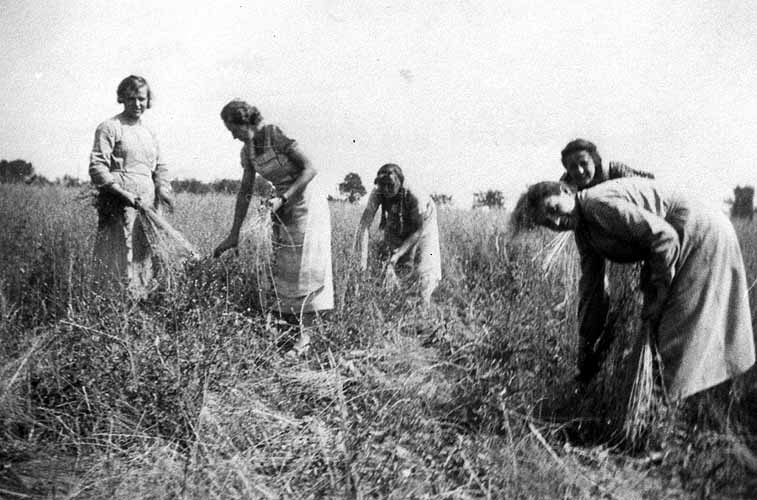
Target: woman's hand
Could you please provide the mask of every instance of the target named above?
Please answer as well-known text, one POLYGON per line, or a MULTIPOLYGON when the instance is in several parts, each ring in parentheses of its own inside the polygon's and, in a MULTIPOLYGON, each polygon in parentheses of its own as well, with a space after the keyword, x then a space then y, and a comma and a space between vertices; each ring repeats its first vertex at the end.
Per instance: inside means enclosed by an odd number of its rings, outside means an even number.
POLYGON ((226 250, 237 247, 238 243, 238 236, 229 235, 226 239, 219 244, 214 251, 213 256, 216 258, 220 257, 226 250))
POLYGON ((662 315, 667 291, 667 287, 659 285, 654 288, 653 296, 652 294, 646 295, 641 315, 644 322, 647 322, 654 330, 662 315))
POLYGON ((283 205, 284 201, 280 196, 276 196, 269 199, 266 204, 270 209, 274 213, 278 211, 283 205))
POLYGON ((391 255, 389 259, 389 263, 392 267, 396 266, 401 256, 399 252, 395 250, 391 255))
POLYGON ((142 207, 143 205, 143 201, 142 203, 141 197, 134 195, 130 195, 129 202, 129 203, 133 208, 138 209, 142 207))
POLYGON ((168 208, 169 212, 173 213, 174 207, 174 202, 172 193, 168 190, 164 188, 158 188, 156 195, 156 205, 159 204, 165 205, 168 208))

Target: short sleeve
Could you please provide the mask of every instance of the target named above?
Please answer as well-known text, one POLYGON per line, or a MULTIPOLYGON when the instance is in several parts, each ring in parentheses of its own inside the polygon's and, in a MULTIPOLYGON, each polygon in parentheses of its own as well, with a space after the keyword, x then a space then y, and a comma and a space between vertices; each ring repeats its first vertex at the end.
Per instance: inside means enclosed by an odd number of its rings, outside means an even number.
POLYGON ((634 169, 621 162, 609 162, 608 167, 608 175, 609 179, 614 179, 626 177, 631 177, 654 178, 655 176, 651 173, 634 169))
POLYGON ((284 154, 288 153, 292 148, 296 147, 297 143, 294 139, 288 138, 279 127, 275 125, 267 125, 268 130, 266 132, 271 145, 276 152, 284 154))

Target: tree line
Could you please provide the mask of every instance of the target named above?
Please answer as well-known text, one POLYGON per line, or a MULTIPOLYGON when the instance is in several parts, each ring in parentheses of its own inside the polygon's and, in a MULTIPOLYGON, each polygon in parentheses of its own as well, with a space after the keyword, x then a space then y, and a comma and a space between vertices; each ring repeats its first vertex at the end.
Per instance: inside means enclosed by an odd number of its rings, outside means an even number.
MULTIPOLYGON (((52 180, 36 173, 32 164, 20 159, 9 161, 2 159, 0 163, 0 183, 21 183, 37 185, 58 185, 66 187, 79 187, 85 183, 78 178, 68 175, 52 180)), ((240 179, 223 179, 207 182, 191 178, 189 179, 176 179, 170 182, 175 193, 207 194, 211 193, 234 194, 239 191, 241 184, 240 179)), ((754 215, 754 188, 750 186, 735 186, 733 197, 726 201, 731 206, 731 216, 752 219, 754 215)), ((358 173, 350 172, 338 186, 341 197, 329 196, 329 200, 351 203, 356 203, 368 193, 358 173)), ((483 208, 496 209, 505 207, 505 197, 502 191, 491 189, 474 193, 473 208, 483 208)), ((266 198, 273 193, 273 186, 257 175, 253 193, 266 198)), ((448 205, 453 203, 452 196, 444 193, 432 193, 431 198, 439 205, 448 205)))

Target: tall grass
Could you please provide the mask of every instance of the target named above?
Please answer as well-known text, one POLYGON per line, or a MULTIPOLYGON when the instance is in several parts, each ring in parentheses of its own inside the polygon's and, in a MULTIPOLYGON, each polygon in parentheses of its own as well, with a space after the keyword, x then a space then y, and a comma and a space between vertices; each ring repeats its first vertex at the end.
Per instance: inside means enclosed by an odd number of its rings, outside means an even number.
MULTIPOLYGON (((573 405, 574 412, 566 420, 552 421, 544 409, 574 372, 576 343, 574 306, 565 304, 566 288, 575 286, 568 266, 545 274, 536 255, 550 236, 538 231, 514 242, 508 236, 506 213, 439 209, 444 278, 428 310, 409 294, 382 289, 380 276, 360 273, 352 247, 360 209, 346 204, 332 205, 332 236, 336 306, 330 317, 315 326, 311 356, 298 362, 286 359, 283 346, 292 333, 269 317, 262 306, 266 229, 252 207, 238 255, 207 258, 230 228, 234 197, 181 195, 171 221, 206 257, 186 268, 169 289, 159 289, 146 301, 131 301, 126 294, 100 295, 93 289, 89 261, 96 222, 94 210, 73 190, 0 185, 0 314, 0 421, 2 425, 0 489, 20 495, 80 498, 631 498, 682 490, 675 479, 688 473, 690 493, 728 483, 747 476, 729 453, 726 436, 713 426, 669 429, 659 474, 648 475, 648 463, 628 450, 606 448, 618 422, 612 420, 610 383, 573 405), (686 444, 675 441, 676 432, 688 432, 686 444), (711 470, 721 458, 729 466, 711 470)), ((750 280, 757 275, 754 225, 739 223, 750 280)), ((619 336, 634 330, 635 300, 615 301, 619 336)))

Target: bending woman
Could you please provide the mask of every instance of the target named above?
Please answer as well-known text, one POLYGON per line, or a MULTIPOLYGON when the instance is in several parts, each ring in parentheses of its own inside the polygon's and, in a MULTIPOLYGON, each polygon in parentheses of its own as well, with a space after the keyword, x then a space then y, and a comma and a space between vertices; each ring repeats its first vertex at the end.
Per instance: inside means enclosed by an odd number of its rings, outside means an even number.
POLYGON ((600 368, 593 347, 603 328, 607 313, 609 299, 604 279, 605 259, 621 263, 644 261, 641 288, 644 295, 642 318, 652 333, 661 359, 663 385, 670 397, 683 399, 743 373, 755 363, 755 350, 743 260, 736 234, 728 218, 716 208, 708 209, 680 191, 664 188, 652 179, 626 178, 605 182, 577 193, 564 183, 542 182, 530 187, 527 193, 529 210, 538 224, 560 231, 574 231, 581 260, 582 275, 579 284, 579 380, 589 381, 600 368))
POLYGON ((653 174, 631 168, 621 162, 610 162, 604 165, 595 145, 590 141, 582 139, 575 139, 567 144, 561 153, 561 161, 566 171, 560 179, 561 181, 571 185, 579 190, 587 188, 608 180, 625 177, 637 177, 654 178, 653 174))
POLYGON ((109 282, 126 279, 130 290, 135 297, 142 297, 147 293, 153 277, 152 254, 141 225, 137 220, 137 209, 141 204, 152 205, 157 209, 164 203, 171 209, 173 204, 170 184, 167 175, 166 165, 162 158, 156 136, 141 121, 142 114, 151 107, 152 94, 146 79, 132 75, 121 81, 117 89, 117 101, 123 105, 123 112, 101 123, 96 129, 94 143, 90 158, 89 172, 92 183, 99 191, 97 202, 99 220, 94 252, 97 276, 109 282))
MULTIPOLYGON (((232 137, 244 143, 241 153, 243 176, 236 202, 232 227, 229 236, 215 248, 214 256, 218 257, 225 251, 238 245, 240 230, 249 206, 256 175, 260 175, 275 186, 274 196, 267 202, 273 215, 273 282, 276 296, 271 308, 278 311, 286 321, 309 326, 319 311, 333 310, 333 285, 332 280, 330 211, 325 197, 314 179, 317 174, 311 163, 299 148, 296 142, 285 135, 278 126, 262 123, 262 117, 257 108, 241 100, 233 100, 224 106, 220 115, 232 137)), ((294 351, 303 352, 309 343, 307 334, 303 330, 294 351)))
POLYGON ((379 227, 384 233, 384 247, 378 253, 388 257, 388 264, 400 269, 401 273, 420 281, 421 294, 424 304, 430 304, 431 296, 441 278, 441 265, 438 227, 435 203, 430 197, 406 186, 404 176, 400 167, 394 164, 385 164, 379 170, 374 183, 376 187, 370 194, 367 205, 361 217, 356 243, 356 249, 360 258, 360 264, 362 271, 367 269, 369 231, 376 212, 381 208, 381 221, 379 227))

